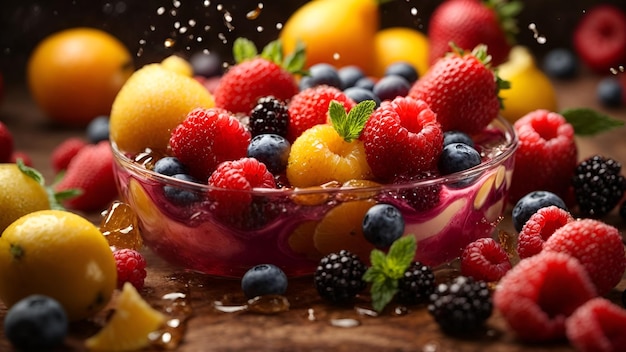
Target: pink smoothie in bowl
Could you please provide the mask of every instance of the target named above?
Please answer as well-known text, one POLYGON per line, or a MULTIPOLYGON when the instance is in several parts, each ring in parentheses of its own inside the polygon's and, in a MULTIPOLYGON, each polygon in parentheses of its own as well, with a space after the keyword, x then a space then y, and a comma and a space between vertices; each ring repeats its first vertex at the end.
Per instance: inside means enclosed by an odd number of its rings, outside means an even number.
POLYGON ((414 235, 418 241, 415 259, 432 267, 457 258, 465 246, 476 239, 492 235, 504 212, 514 166, 514 155, 518 141, 511 125, 502 118, 498 118, 473 139, 483 160, 479 166, 443 177, 430 178, 408 183, 382 185, 370 181, 356 180, 343 184, 335 183, 306 188, 254 189, 243 196, 252 197, 252 205, 237 214, 221 214, 209 192, 230 192, 226 198, 236 199, 242 196, 235 191, 211 188, 205 185, 185 181, 158 174, 151 170, 151 166, 158 157, 147 152, 139 155, 126 155, 113 146, 117 182, 122 200, 130 205, 137 214, 144 243, 158 255, 174 265, 220 277, 240 277, 255 264, 269 263, 277 265, 289 276, 312 275, 321 256, 343 249, 350 250, 368 263, 370 250, 375 248, 364 239, 361 230, 363 215, 375 203, 391 203, 402 211, 405 221, 405 235, 414 235), (166 197, 164 187, 175 187, 194 195, 196 201, 183 205, 177 204, 166 197))

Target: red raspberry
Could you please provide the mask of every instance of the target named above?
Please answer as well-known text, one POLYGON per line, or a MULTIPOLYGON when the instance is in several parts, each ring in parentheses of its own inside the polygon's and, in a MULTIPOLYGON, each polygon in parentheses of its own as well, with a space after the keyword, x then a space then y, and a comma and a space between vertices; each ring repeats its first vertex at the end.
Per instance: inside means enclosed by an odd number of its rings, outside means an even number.
POLYGON ((72 159, 82 148, 88 144, 83 138, 73 137, 65 140, 60 144, 52 151, 51 158, 52 167, 55 173, 59 172, 66 169, 72 159))
POLYGON ((291 143, 306 130, 318 124, 324 124, 328 122, 328 109, 331 101, 334 100, 342 104, 348 113, 356 105, 354 101, 348 97, 338 88, 325 85, 321 85, 305 89, 293 96, 288 105, 288 113, 290 118, 287 131, 287 140, 291 143))
POLYGON ((435 114, 424 101, 418 100, 408 97, 398 97, 391 101, 384 101, 374 112, 366 123, 360 138, 364 143, 367 161, 375 177, 383 181, 389 181, 399 177, 413 177, 436 169, 436 165, 443 146, 443 132, 435 114))
POLYGON ((172 133, 169 143, 173 154, 184 164, 188 167, 192 176, 205 182, 211 174, 221 162, 238 159, 246 156, 251 137, 250 133, 241 122, 229 113, 222 109, 206 109, 198 108, 191 111, 182 123, 177 126, 172 133))
POLYGON ((619 283, 626 268, 626 262, 624 246, 618 229, 600 221, 592 219, 583 219, 570 222, 556 230, 544 244, 544 251, 559 252, 566 253, 578 259, 585 268, 596 287, 598 294, 603 295, 607 293, 619 283))
POLYGON ((489 282, 495 282, 500 280, 512 267, 507 254, 497 241, 489 237, 479 239, 467 245, 463 251, 461 257, 461 273, 465 276, 469 276, 477 280, 489 282))
POLYGON ((554 193, 568 204, 572 204, 571 187, 571 182, 577 163, 578 152, 574 137, 574 127, 568 123, 562 115, 545 110, 537 110, 527 114, 515 122, 514 127, 519 137, 519 146, 515 155, 515 171, 513 175, 509 198, 513 205, 523 196, 533 191, 542 190, 554 193))
POLYGON ((590 68, 596 72, 603 74, 608 74, 609 70, 623 63, 626 58, 626 15, 623 10, 615 6, 607 4, 602 4, 589 9, 577 25, 573 34, 573 41, 574 47, 583 62, 590 68))
POLYGON ((493 297, 494 305, 500 312, 511 329, 524 341, 535 342, 557 340, 565 337, 565 321, 576 309, 589 300, 596 297, 596 291, 584 268, 577 259, 565 253, 544 252, 522 260, 507 273, 498 284, 493 297))
POLYGON ((147 275, 146 269, 146 261, 142 254, 135 250, 127 248, 115 250, 113 253, 117 269, 117 287, 121 290, 125 282, 130 282, 137 290, 141 290, 144 285, 144 281, 147 275))
POLYGON ((577 351, 585 352, 608 351, 621 351, 626 345, 626 311, 609 300, 601 297, 590 300, 577 309, 566 321, 566 334, 570 342, 577 351))
POLYGON ((526 258, 535 255, 542 251, 545 241, 553 234, 555 230, 574 220, 571 214, 567 211, 555 206, 549 206, 540 209, 530 217, 518 235, 517 252, 520 258, 526 258))
POLYGON ((265 165, 254 158, 245 157, 234 161, 228 161, 221 163, 208 179, 209 186, 222 189, 213 189, 209 190, 209 195, 217 204, 216 208, 220 214, 233 214, 238 213, 246 209, 252 202, 253 198, 249 191, 255 188, 276 188, 274 177, 268 170, 265 165))
POLYGON ((0 163, 5 163, 9 162, 12 154, 13 154, 14 144, 13 136, 7 126, 0 121, 0 163))

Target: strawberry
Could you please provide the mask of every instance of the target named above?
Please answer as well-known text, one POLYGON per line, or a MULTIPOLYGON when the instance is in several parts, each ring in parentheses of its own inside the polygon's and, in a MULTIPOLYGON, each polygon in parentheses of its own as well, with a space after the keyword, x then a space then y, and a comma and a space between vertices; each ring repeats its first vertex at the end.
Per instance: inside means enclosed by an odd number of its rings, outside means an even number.
POLYGON ((508 198, 513 204, 528 193, 538 190, 552 192, 562 199, 568 204, 572 204, 571 183, 577 163, 578 152, 574 136, 574 128, 561 114, 544 110, 537 110, 527 114, 514 123, 514 128, 518 136, 519 144, 515 157, 515 169, 508 198))
POLYGON ((484 46, 479 46, 470 53, 466 53, 458 49, 439 60, 412 86, 408 95, 416 99, 424 100, 435 113, 443 131, 457 130, 471 135, 484 129, 491 121, 497 117, 501 106, 501 102, 498 96, 499 89, 507 88, 507 82, 500 80, 491 69, 489 62, 490 58, 484 46))
POLYGON ((301 135, 306 130, 316 125, 328 123, 328 113, 330 102, 334 100, 342 104, 348 113, 356 103, 342 92, 338 88, 326 85, 319 85, 314 87, 307 88, 294 95, 288 105, 289 121, 287 131, 287 140, 293 143, 297 137, 301 135))
POLYGON ((626 311, 606 298, 598 297, 588 301, 576 310, 566 321, 566 336, 575 349, 582 352, 603 351, 609 352, 614 351, 619 351, 626 346, 626 311))
POLYGON ((495 308, 500 312, 509 326, 521 340, 532 342, 559 340, 565 338, 565 320, 579 307, 589 300, 597 296, 595 289, 583 266, 573 257, 565 253, 545 252, 522 260, 504 275, 494 292, 493 300, 495 308))
POLYGON ((585 65, 596 72, 607 74, 610 68, 615 68, 626 60, 626 14, 618 7, 608 4, 603 4, 590 8, 580 20, 574 29, 573 38, 574 47, 577 53, 585 65))
POLYGON ((10 161, 13 152, 14 146, 14 142, 13 137, 10 131, 6 125, 0 122, 0 163, 6 163, 10 161))
POLYGON ((51 158, 52 167, 54 172, 57 173, 61 171, 66 169, 73 157, 84 147, 88 144, 83 138, 73 137, 67 139, 62 142, 52 151, 51 158))
POLYGON ((543 251, 560 252, 566 253, 578 259, 585 268, 596 288, 598 294, 603 295, 607 293, 620 282, 626 268, 626 262, 624 246, 618 229, 600 221, 592 219, 583 219, 570 222, 557 229, 545 242, 543 251))
POLYGON ((428 32, 430 45, 429 50, 429 60, 432 65, 450 50, 449 43, 453 42, 456 46, 466 50, 470 50, 480 44, 485 44, 493 58, 493 64, 498 65, 506 61, 514 40, 514 35, 517 30, 515 18, 521 9, 521 2, 517 1, 489 0, 449 0, 441 3, 434 11, 429 22, 428 32))
POLYGON ((108 141, 103 141, 93 145, 88 145, 82 148, 70 162, 62 179, 54 186, 55 192, 67 191, 75 189, 82 191, 78 196, 64 200, 63 205, 71 209, 82 211, 90 211, 101 210, 114 200, 118 194, 113 171, 113 157, 111 148, 108 141))
POLYGON ((245 156, 251 139, 251 134, 239 120, 221 108, 214 108, 206 109, 198 108, 191 111, 183 121, 172 132, 169 143, 173 155, 189 168, 190 174, 197 179, 205 182, 220 162, 238 159, 245 156))
POLYGON ((253 43, 246 39, 240 38, 235 41, 233 48, 234 56, 237 63, 228 70, 221 78, 214 92, 215 103, 217 107, 223 108, 233 113, 239 113, 248 114, 256 104, 257 100, 262 97, 271 95, 280 100, 287 100, 298 92, 297 83, 292 73, 300 70, 304 60, 296 61, 294 57, 303 55, 303 51, 283 61, 281 47, 279 42, 271 42, 263 51, 261 55, 257 55, 257 50, 253 43))
POLYGON ((365 125, 360 138, 364 144, 367 160, 375 177, 383 181, 389 181, 401 176, 413 177, 436 169, 438 159, 443 147, 443 132, 435 114, 424 101, 418 100, 408 97, 398 97, 391 101, 384 101, 374 112, 365 125))

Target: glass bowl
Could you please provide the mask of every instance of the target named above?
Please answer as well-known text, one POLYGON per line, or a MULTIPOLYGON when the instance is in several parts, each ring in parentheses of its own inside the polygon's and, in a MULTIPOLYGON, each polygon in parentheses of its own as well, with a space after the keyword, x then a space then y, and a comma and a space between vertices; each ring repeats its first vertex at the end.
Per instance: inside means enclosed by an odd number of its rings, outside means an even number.
POLYGON ((268 263, 278 265, 289 277, 311 275, 323 255, 343 249, 351 250, 367 263, 373 246, 362 235, 361 226, 364 213, 375 203, 392 203, 400 209, 405 218, 405 235, 415 235, 418 244, 415 259, 433 267, 459 257, 465 245, 479 238, 491 236, 506 209, 508 192, 514 167, 514 156, 518 141, 511 124, 499 116, 480 134, 472 137, 484 161, 478 166, 458 173, 399 184, 378 184, 370 181, 356 180, 343 184, 333 183, 307 188, 255 189, 245 192, 219 189, 158 174, 149 169, 158 157, 147 152, 139 155, 125 155, 112 144, 115 163, 114 168, 121 199, 132 207, 137 215, 142 236, 146 246, 170 263, 187 269, 221 277, 240 277, 254 265, 268 263), (252 199, 251 204, 235 214, 220 212, 216 199, 242 199, 252 199), (168 197, 166 190, 185 193, 191 201, 181 204, 168 197))

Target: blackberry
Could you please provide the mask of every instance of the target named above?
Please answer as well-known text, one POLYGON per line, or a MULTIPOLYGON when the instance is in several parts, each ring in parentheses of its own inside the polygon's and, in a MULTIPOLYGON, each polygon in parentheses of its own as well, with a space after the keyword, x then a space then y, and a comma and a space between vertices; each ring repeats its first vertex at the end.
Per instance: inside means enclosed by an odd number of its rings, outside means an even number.
POLYGON ((320 296, 324 299, 337 304, 349 302, 360 292, 366 288, 366 283, 362 278, 367 269, 366 265, 361 261, 359 257, 347 250, 341 250, 340 252, 328 254, 321 259, 314 275, 314 284, 320 296))
POLYGON ((272 96, 267 96, 259 99, 256 106, 251 111, 249 122, 249 126, 252 137, 262 134, 276 134, 285 137, 286 135, 289 122, 289 117, 288 108, 286 103, 272 96))
POLYGON ((574 193, 579 209, 583 216, 594 218, 600 218, 607 214, 614 209, 624 194, 625 184, 624 178, 621 174, 621 164, 613 159, 595 155, 579 163, 576 167, 572 183, 573 183, 574 193))
POLYGON ((412 262, 402 278, 398 280, 398 290, 396 298, 402 304, 412 305, 424 303, 428 302, 431 294, 434 293, 435 287, 435 277, 432 269, 428 266, 419 262, 412 262))
POLYGON ((482 328, 486 320, 491 316, 493 309, 493 304, 490 292, 485 281, 476 281, 470 277, 460 276, 450 282, 445 284, 439 284, 436 288, 434 293, 430 297, 430 302, 428 306, 428 310, 443 331, 450 334, 461 334, 474 332, 482 328))

